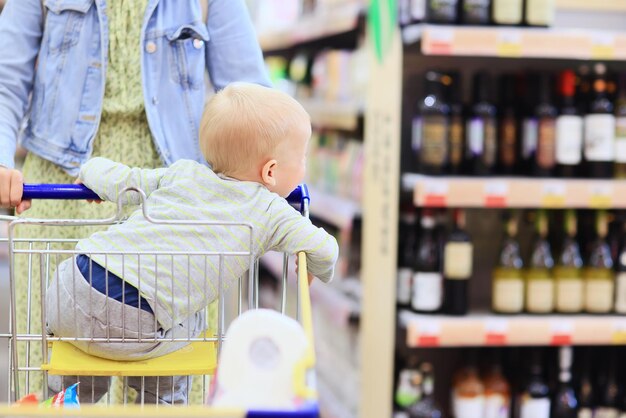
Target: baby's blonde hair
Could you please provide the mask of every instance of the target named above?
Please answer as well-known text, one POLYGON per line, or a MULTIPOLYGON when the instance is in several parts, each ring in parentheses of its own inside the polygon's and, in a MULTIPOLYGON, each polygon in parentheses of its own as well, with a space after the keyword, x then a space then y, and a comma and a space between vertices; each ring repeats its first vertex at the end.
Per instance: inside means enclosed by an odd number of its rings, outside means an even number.
POLYGON ((227 175, 234 175, 250 168, 273 156, 277 146, 300 130, 310 127, 310 117, 299 103, 287 94, 270 88, 248 83, 237 82, 230 84, 210 99, 205 108, 200 127, 200 147, 203 154, 215 172, 227 175))

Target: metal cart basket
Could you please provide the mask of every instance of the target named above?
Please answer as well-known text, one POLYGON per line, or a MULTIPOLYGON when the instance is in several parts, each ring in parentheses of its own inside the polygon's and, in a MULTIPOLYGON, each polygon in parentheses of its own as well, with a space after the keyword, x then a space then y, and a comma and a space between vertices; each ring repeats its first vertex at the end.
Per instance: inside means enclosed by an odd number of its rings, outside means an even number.
MULTIPOLYGON (((1 216, 0 221, 8 224, 10 315, 9 332, 0 336, 8 348, 8 404, 34 391, 43 399, 77 381, 81 402, 80 412, 64 410, 63 414, 86 416, 122 416, 130 414, 148 416, 188 416, 318 417, 318 406, 314 378, 315 363, 311 312, 305 253, 298 254, 298 278, 292 319, 286 315, 288 294, 287 267, 289 255, 285 253, 280 296, 276 312, 259 308, 258 261, 251 252, 254 226, 244 222, 218 222, 207 220, 168 220, 152 218, 143 191, 130 187, 119 194, 117 215, 109 219, 95 220, 71 219, 46 220, 1 216), (107 251, 85 254, 75 248, 79 239, 55 239, 54 229, 77 225, 110 226, 123 222, 122 198, 125 193, 140 194, 142 216, 150 223, 167 224, 174 228, 239 228, 246 231, 250 245, 240 251, 164 251, 162 246, 153 251, 107 251), (142 304, 141 287, 149 284, 164 297, 180 303, 180 294, 201 293, 215 308, 204 308, 183 321, 172 312, 172 324, 160 324, 147 303, 142 304), (123 287, 121 303, 99 293, 92 286, 92 274, 97 267, 104 267, 108 279, 107 263, 121 263, 123 268, 132 269, 140 279, 136 288, 140 297, 130 307, 123 287), (261 406, 247 403, 252 387, 282 390, 273 373, 289 374, 289 393, 282 396, 293 401, 289 404, 260 401, 261 406), (86 312, 78 312, 72 298, 88 298, 89 311, 98 311, 121 323, 120 329, 91 320, 80 323, 86 312), (73 271, 68 277, 77 274, 77 258, 97 256, 106 263, 102 266, 91 263, 81 279, 59 284, 60 271, 72 265, 73 271), (27 325, 25 330, 17 327, 17 308, 16 283, 27 280, 27 325), (244 263, 249 273, 235 283, 228 283, 223 279, 229 257, 244 263), (99 353, 108 347, 119 347, 139 354, 131 361, 100 357, 99 353), (284 356, 297 342, 284 343, 273 338, 283 330, 294 333, 290 338, 301 341, 296 357, 286 364, 284 356), (53 336, 46 327, 52 319, 67 316, 71 332, 53 336), (241 404, 220 403, 220 381, 238 381, 242 381, 241 387, 230 385, 228 399, 241 399, 241 404), (113 406, 110 387, 114 377, 122 382, 121 406, 113 406), (47 238, 28 238, 16 231, 25 226, 38 226, 47 238), (245 341, 249 346, 244 350, 235 343, 235 328, 254 331, 245 341), (240 373, 235 380, 225 374, 242 366, 258 367, 260 372, 240 373), (189 397, 192 390, 200 391, 201 406, 190 405, 189 397), (125 406, 130 398, 129 387, 136 391, 136 406, 125 406), (160 403, 183 403, 185 412, 177 406, 154 409, 160 403), (26 277, 19 277, 17 263, 28 266, 26 277), (189 277, 203 275, 204 280, 177 280, 182 276, 189 277), (31 315, 36 304, 41 308, 37 318, 31 315), (210 388, 218 388, 211 399, 206 395, 210 388), (230 336, 226 329, 233 330, 233 345, 229 347, 230 336), (87 405, 95 402, 105 404, 109 408, 87 405), (217 286, 207 278, 217 276, 217 286), (222 364, 222 359, 227 359, 233 366, 222 364), (176 292, 182 286, 186 286, 185 292, 176 292), (34 365, 34 357, 43 361, 34 365), (218 358, 220 364, 215 385, 218 358)), ((41 199, 99 199, 95 194, 81 185, 24 185, 24 198, 41 199)), ((9 405, 0 409, 0 416, 22 416, 58 415, 60 411, 9 405)), ((308 216, 309 195, 305 185, 300 185, 287 199, 300 210, 303 216, 308 216)), ((178 237, 162 237, 168 241, 178 237)))

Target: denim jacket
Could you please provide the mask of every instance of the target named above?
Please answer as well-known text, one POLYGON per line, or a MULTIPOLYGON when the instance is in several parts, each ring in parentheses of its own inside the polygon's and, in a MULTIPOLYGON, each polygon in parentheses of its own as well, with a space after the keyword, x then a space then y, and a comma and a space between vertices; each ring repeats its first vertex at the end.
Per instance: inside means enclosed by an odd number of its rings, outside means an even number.
MULTIPOLYGON (((26 122, 21 138, 22 144, 26 149, 57 164, 71 175, 77 175, 79 168, 90 156, 102 112, 109 37, 105 0, 44 0, 45 14, 40 0, 9 0, 0 17, 0 165, 13 167, 17 138, 25 116, 26 122)), ((181 158, 203 161, 198 144, 198 129, 206 94, 205 77, 207 70, 214 89, 219 89, 234 81, 245 81, 269 85, 261 53, 243 0, 209 0, 207 22, 202 22, 202 10, 198 0, 149 0, 142 24, 141 49, 142 80, 146 114, 155 144, 164 162, 168 165, 181 158)))

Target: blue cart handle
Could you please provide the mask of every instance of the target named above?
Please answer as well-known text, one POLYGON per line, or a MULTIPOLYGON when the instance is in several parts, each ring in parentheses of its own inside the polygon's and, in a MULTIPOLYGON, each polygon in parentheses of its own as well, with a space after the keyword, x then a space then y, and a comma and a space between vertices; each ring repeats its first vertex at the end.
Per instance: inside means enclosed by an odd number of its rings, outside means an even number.
MULTIPOLYGON (((23 189, 23 194, 22 199, 45 199, 68 200, 97 200, 101 199, 98 195, 85 186, 80 184, 24 184, 23 189)), ((306 184, 300 184, 287 198, 288 203, 299 204, 301 208, 310 202, 310 197, 306 184)))

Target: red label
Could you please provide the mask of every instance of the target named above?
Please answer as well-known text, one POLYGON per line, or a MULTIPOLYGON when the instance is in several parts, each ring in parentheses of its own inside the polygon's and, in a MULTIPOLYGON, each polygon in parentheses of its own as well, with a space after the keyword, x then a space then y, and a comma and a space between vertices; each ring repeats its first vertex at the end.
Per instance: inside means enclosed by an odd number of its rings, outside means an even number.
POLYGON ((487 196, 485 202, 485 206, 491 208, 502 208, 506 207, 506 198, 502 196, 487 196))
POLYGON ((555 346, 559 346, 563 345, 567 346, 572 345, 572 338, 570 334, 554 334, 552 336, 550 344, 555 346))
POLYGON ((433 41, 428 45, 428 49, 431 54, 438 55, 451 55, 452 51, 452 47, 450 43, 449 42, 437 41, 433 41))
POLYGON ((487 333, 486 336, 486 344, 489 345, 506 345, 507 341, 506 340, 506 336, 505 334, 495 333, 487 333))
POLYGON ((446 196, 444 195, 434 195, 430 194, 432 195, 426 195, 424 199, 424 206, 431 207, 446 207, 446 196))
POLYGON ((439 338, 438 336, 430 335, 423 335, 418 338, 418 346, 425 347, 430 347, 439 346, 439 338))

